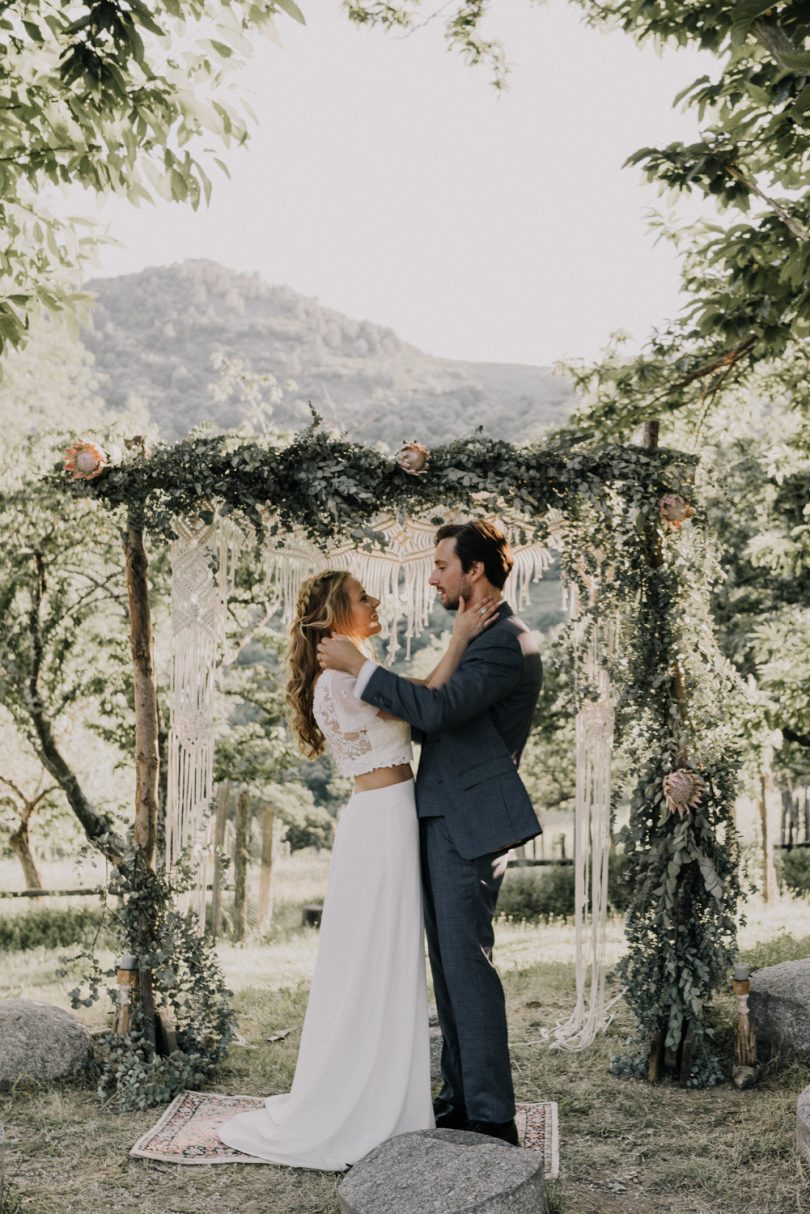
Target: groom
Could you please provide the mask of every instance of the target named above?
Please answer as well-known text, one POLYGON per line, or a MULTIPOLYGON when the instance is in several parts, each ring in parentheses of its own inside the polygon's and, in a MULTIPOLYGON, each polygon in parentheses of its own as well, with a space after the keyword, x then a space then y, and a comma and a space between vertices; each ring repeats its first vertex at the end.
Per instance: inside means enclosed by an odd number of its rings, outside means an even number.
POLYGON ((495 526, 476 520, 459 525, 445 525, 438 529, 431 582, 446 610, 476 610, 487 596, 499 601, 497 619, 470 643, 453 677, 436 690, 406 680, 364 658, 345 637, 323 640, 320 649, 325 664, 357 676, 355 694, 384 711, 410 723, 422 747, 415 789, 420 829, 425 922, 439 1020, 443 1037, 441 1065, 444 1084, 434 1106, 437 1127, 467 1129, 518 1144, 503 989, 492 961, 494 914, 508 850, 542 831, 517 770, 542 682, 541 662, 534 637, 500 596, 514 561, 505 537, 495 526))

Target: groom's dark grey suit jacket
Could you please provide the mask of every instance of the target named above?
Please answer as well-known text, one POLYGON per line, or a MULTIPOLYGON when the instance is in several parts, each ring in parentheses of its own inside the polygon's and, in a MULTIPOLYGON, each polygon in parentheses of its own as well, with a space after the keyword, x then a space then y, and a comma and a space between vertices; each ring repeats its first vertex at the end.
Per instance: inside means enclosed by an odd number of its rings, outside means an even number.
POLYGON ((517 768, 530 729, 532 716, 542 682, 542 667, 536 641, 524 623, 503 602, 497 620, 470 642, 452 678, 437 690, 413 683, 378 666, 362 692, 362 699, 410 723, 423 747, 415 786, 419 817, 443 816, 455 848, 463 858, 472 859, 523 842, 542 831, 517 768))

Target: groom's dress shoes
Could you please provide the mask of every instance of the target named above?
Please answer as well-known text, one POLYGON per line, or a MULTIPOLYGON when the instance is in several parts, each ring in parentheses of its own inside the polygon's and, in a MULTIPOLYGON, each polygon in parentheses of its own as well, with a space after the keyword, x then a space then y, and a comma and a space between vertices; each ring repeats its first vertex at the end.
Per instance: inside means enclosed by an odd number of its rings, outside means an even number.
POLYGON ((494 1137, 515 1146, 519 1146, 519 1138, 515 1121, 513 1119, 504 1123, 493 1123, 477 1121, 469 1121, 466 1127, 468 1131, 494 1137))
POLYGON ((442 1101, 436 1100, 434 1106, 435 1127, 439 1129, 456 1129, 467 1130, 468 1124, 466 1110, 447 1105, 442 1101))

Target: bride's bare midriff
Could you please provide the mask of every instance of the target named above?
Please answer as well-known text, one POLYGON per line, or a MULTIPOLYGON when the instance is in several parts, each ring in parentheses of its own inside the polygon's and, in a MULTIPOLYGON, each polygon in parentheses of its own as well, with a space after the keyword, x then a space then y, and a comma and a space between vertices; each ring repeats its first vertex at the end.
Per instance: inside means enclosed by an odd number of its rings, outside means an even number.
POLYGON ((354 785, 355 791, 366 791, 378 789, 395 785, 413 778, 410 765, 406 763, 395 766, 380 768, 356 776, 354 785))

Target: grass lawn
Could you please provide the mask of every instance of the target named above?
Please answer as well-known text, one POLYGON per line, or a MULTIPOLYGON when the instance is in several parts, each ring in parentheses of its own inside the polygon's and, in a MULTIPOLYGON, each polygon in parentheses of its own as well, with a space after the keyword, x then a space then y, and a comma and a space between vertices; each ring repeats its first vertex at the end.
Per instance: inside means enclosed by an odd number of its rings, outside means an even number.
MULTIPOLYGON (((631 1032, 630 1017, 622 1004, 608 1033, 582 1054, 553 1051, 538 1042, 539 1030, 569 1015, 573 994, 572 929, 569 925, 500 925, 497 954, 507 992, 516 1090, 523 1100, 551 1099, 559 1102, 562 1178, 550 1186, 551 1214, 799 1214, 810 1211, 810 1169, 803 1168, 794 1150, 796 1098, 810 1082, 810 1058, 766 1064, 756 1088, 740 1094, 729 1083, 700 1093, 610 1077, 607 1064, 631 1032)), ((274 1214, 336 1214, 338 1176, 270 1166, 181 1167, 127 1159, 129 1146, 156 1120, 160 1110, 122 1115, 99 1105, 91 1086, 0 1094, 0 1119, 6 1130, 7 1204, 3 1214, 274 1214)), ((233 1093, 266 1094, 289 1089, 318 936, 299 930, 266 945, 222 949, 223 963, 236 995, 244 1044, 234 1047, 215 1087, 233 1093), (265 1037, 282 1027, 295 1030, 283 1041, 269 1044, 265 1037)), ((756 910, 742 936, 748 959, 758 965, 810 954, 810 904, 791 901, 756 910)), ((27 996, 65 1005, 65 981, 55 976, 61 950, 38 950, 2 959, 0 998, 27 996)), ((734 1007, 731 995, 717 1001, 718 1037, 729 1053, 734 1007)), ((622 924, 615 920, 610 927, 609 955, 615 960, 622 948, 622 924)))

